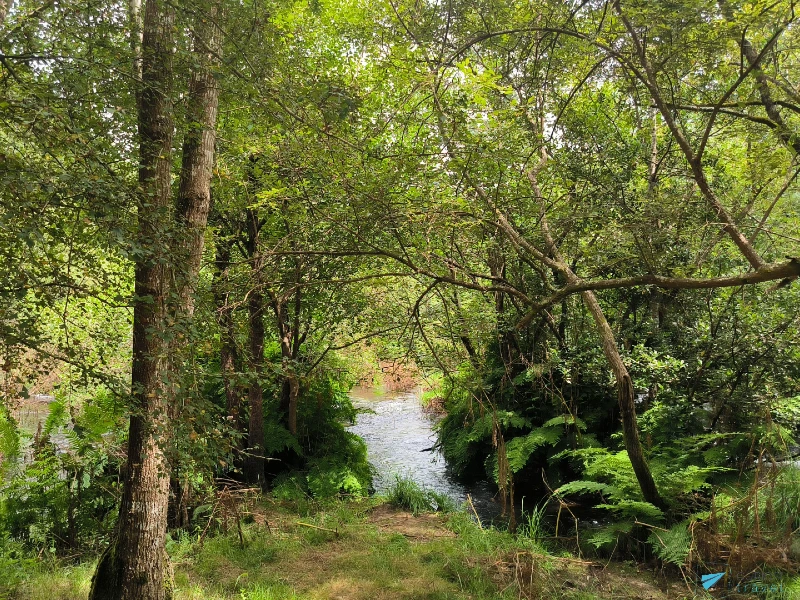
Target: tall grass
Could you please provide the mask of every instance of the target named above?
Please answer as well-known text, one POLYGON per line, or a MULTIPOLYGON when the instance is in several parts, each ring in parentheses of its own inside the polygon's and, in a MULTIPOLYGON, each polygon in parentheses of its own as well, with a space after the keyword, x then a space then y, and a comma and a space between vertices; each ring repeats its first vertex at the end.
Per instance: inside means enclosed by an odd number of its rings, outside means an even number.
POLYGON ((415 515, 426 512, 452 512, 455 508, 455 503, 446 495, 424 488, 412 480, 404 477, 396 476, 395 482, 387 495, 388 502, 394 506, 410 511, 415 515))
POLYGON ((536 505, 526 513, 524 506, 524 498, 523 500, 521 514, 521 522, 518 528, 518 533, 521 537, 525 537, 539 545, 542 544, 546 536, 546 532, 544 527, 546 502, 540 505, 536 505))

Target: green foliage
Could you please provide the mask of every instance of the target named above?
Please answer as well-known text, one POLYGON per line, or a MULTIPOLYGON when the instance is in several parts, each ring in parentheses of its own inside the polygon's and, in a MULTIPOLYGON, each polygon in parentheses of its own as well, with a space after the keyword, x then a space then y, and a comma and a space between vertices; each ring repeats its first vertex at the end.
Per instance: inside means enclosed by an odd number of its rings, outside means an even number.
POLYGON ((67 425, 69 416, 66 408, 62 402, 57 400, 49 404, 49 411, 41 434, 45 437, 48 437, 55 433, 61 428, 67 425))
POLYGON ((709 518, 715 531, 734 541, 754 537, 770 540, 774 543, 784 543, 790 546, 796 542, 796 533, 800 528, 800 515, 797 509, 800 504, 800 469, 787 465, 776 470, 772 467, 758 471, 735 486, 725 486, 713 496, 712 509, 709 518))
MULTIPOLYGON (((660 520, 663 516, 660 511, 648 503, 641 502, 641 493, 626 451, 611 452, 603 448, 586 448, 564 452, 562 456, 581 460, 584 479, 563 484, 556 492, 560 494, 577 494, 596 493, 612 502, 597 506, 621 513, 660 520)), ((692 440, 680 440, 677 446, 669 448, 662 448, 651 456, 650 462, 654 477, 661 492, 668 502, 675 502, 681 495, 709 488, 709 478, 718 473, 727 472, 726 468, 715 466, 698 466, 692 462, 702 461, 702 454, 683 451, 692 440)), ((703 439, 701 443, 707 443, 709 439, 703 439)))
POLYGON ((277 586, 267 586, 260 584, 254 584, 241 591, 239 595, 240 600, 295 600, 299 597, 295 593, 289 590, 284 590, 277 586))
POLYGON ((12 597, 19 586, 29 578, 31 573, 36 568, 37 560, 29 554, 21 543, 12 541, 6 533, 0 539, 0 598, 12 597))
POLYGON ((620 542, 629 536, 633 528, 631 521, 616 521, 604 526, 592 530, 586 538, 582 541, 589 544, 594 551, 599 551, 612 552, 619 546, 620 542))
POLYGON ((302 453, 302 449, 296 437, 292 435, 284 424, 270 415, 265 418, 264 429, 265 445, 265 452, 267 456, 273 456, 290 449, 298 454, 302 453))
POLYGON ((668 530, 652 529, 647 541, 651 544, 654 554, 664 562, 680 567, 684 566, 688 557, 692 544, 692 537, 687 522, 682 522, 673 526, 668 530))
POLYGON ((511 470, 516 473, 525 467, 534 451, 545 446, 555 446, 562 438, 566 421, 561 417, 556 417, 544 423, 542 427, 536 428, 526 435, 515 437, 506 443, 506 452, 511 470))
POLYGON ((526 511, 523 502, 521 513, 521 521, 517 531, 518 535, 526 538, 538 545, 542 544, 545 537, 546 511, 547 504, 543 503, 526 511))
POLYGON ((603 448, 587 448, 564 452, 562 456, 580 459, 583 469, 584 480, 580 482, 570 482, 558 489, 557 493, 572 493, 573 489, 578 492, 588 491, 601 493, 617 503, 631 499, 641 499, 637 481, 628 457, 626 451, 612 452, 603 448))
MULTIPOLYGON (((216 475, 231 475, 241 434, 230 425, 220 377, 221 309, 229 307, 239 393, 257 377, 264 389, 267 450, 278 496, 297 498, 368 494, 371 479, 364 447, 343 425, 355 416, 332 353, 372 332, 383 332, 373 343, 447 374, 435 385, 448 413, 438 426, 439 446, 456 474, 494 478, 502 441, 517 494, 546 494, 542 479, 560 494, 584 495, 619 520, 621 533, 634 517, 660 523, 664 516, 644 501, 621 442, 616 390, 592 318, 579 296, 559 296, 570 279, 551 262, 559 253, 580 279, 604 283, 596 293, 634 384, 642 443, 661 495, 679 517, 707 504, 718 487, 763 461, 787 461, 796 445, 800 413, 799 285, 768 284, 696 289, 635 285, 613 288, 613 281, 652 276, 698 279, 739 275, 752 267, 728 234, 740 229, 765 263, 796 255, 798 216, 796 79, 798 55, 793 3, 746 3, 732 11, 697 3, 584 3, 576 13, 563 3, 312 2, 252 9, 248 3, 226 4, 221 31, 249 33, 226 39, 214 177, 214 219, 191 320, 178 331, 190 341, 169 358, 181 370, 171 426, 170 461, 195 490, 208 491, 216 475), (264 293, 268 364, 259 373, 248 373, 246 304, 255 289, 264 293), (301 380, 297 436, 289 434, 280 395, 289 372, 301 380), (231 239, 230 273, 220 290, 205 267, 231 239), (769 72, 746 66, 745 40, 769 56, 769 72), (253 221, 261 228, 254 249, 239 247, 253 221), (550 157, 533 170, 532 157, 550 157), (773 108, 753 99, 773 97, 773 108)), ((54 403, 43 436, 65 435, 72 447, 66 454, 45 441, 23 473, 13 473, 21 439, 5 407, 0 412, 0 526, 41 549, 89 545, 110 527, 120 451, 121 407, 93 392, 99 382, 123 399, 129 382, 133 263, 169 244, 170 230, 143 241, 138 224, 137 101, 128 19, 99 3, 19 1, 4 16, 0 78, 0 343, 3 391, 10 399, 53 373, 75 401, 54 403)), ((773 475, 751 492, 726 488, 717 495, 724 532, 748 531, 769 520, 796 529, 793 475, 773 475)), ((193 12, 176 3, 175 79, 188 80, 193 12)), ((186 104, 176 84, 175 107, 181 117, 186 104)), ((195 126, 177 124, 176 140, 195 126)))
POLYGON ((387 500, 392 505, 409 511, 415 515, 426 512, 451 512, 455 509, 453 501, 444 495, 422 487, 411 479, 396 476, 395 482, 386 494, 387 500))
POLYGON ((276 495, 284 499, 299 499, 309 494, 315 498, 328 498, 342 494, 356 497, 368 495, 371 486, 372 476, 363 439, 348 431, 345 425, 355 419, 356 412, 348 395, 349 383, 346 379, 320 374, 310 379, 299 406, 298 417, 299 429, 297 437, 291 435, 281 420, 276 397, 265 412, 265 436, 267 443, 267 454, 286 456, 287 451, 292 452, 302 460, 302 467, 279 475, 275 482, 276 495))
POLYGON ((60 431, 68 422, 69 414, 63 404, 54 401, 42 432, 42 438, 34 449, 34 459, 0 487, 0 529, 30 548, 52 553, 66 549, 77 550, 96 550, 102 547, 105 538, 113 528, 115 515, 114 511, 118 498, 119 445, 118 431, 105 429, 117 426, 119 421, 110 410, 107 394, 98 393, 95 408, 88 404, 74 417, 71 430, 60 431), (49 438, 57 433, 67 440, 57 447, 49 438), (97 411, 101 411, 104 416, 99 418, 97 411))
POLYGON ((368 490, 365 483, 369 481, 368 471, 362 471, 360 475, 341 462, 339 458, 327 459, 314 460, 307 476, 307 484, 312 495, 317 498, 325 498, 343 494, 354 496, 362 496, 367 494, 368 490))
POLYGON ((3 483, 4 475, 10 472, 14 466, 18 457, 20 449, 20 438, 15 421, 4 410, 0 410, 0 486, 3 483))
POLYGON ((364 496, 368 494, 372 479, 372 475, 367 458, 366 446, 362 439, 346 430, 342 429, 335 433, 329 432, 329 445, 326 451, 329 455, 311 455, 308 461, 307 482, 308 487, 314 497, 328 497, 340 494, 345 494, 355 496, 364 496))

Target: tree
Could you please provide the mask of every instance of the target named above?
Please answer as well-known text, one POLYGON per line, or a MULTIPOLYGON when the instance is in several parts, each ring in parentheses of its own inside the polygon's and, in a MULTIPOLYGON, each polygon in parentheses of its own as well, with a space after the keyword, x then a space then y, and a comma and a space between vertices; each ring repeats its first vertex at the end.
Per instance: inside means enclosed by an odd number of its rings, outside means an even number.
MULTIPOLYGON (((428 93, 415 96, 416 106, 427 106, 417 136, 426 144, 422 152, 437 153, 437 139, 454 186, 471 192, 477 202, 451 208, 452 214, 494 224, 540 281, 512 280, 489 264, 465 266, 462 256, 444 248, 413 260, 405 250, 397 260, 437 282, 508 294, 526 307, 516 327, 523 332, 541 317, 543 325, 551 320, 550 307, 579 292, 597 323, 603 348, 616 379, 626 445, 644 497, 653 504, 663 505, 646 462, 637 429, 633 384, 595 291, 651 285, 666 289, 693 289, 731 287, 777 280, 784 286, 800 274, 798 258, 767 263, 715 189, 724 178, 709 175, 708 155, 726 146, 715 130, 722 115, 734 117, 727 125, 734 133, 742 120, 773 128, 790 151, 786 125, 776 113, 767 124, 763 118, 730 109, 728 103, 743 83, 755 79, 763 107, 774 113, 775 104, 763 94, 767 81, 756 67, 794 17, 787 3, 770 7, 780 24, 764 34, 766 41, 759 53, 742 44, 750 66, 734 73, 718 66, 719 56, 729 53, 729 37, 704 46, 697 41, 709 30, 708 20, 698 18, 688 4, 673 12, 634 4, 630 10, 647 28, 634 24, 621 2, 571 9, 544 2, 531 11, 464 6, 428 7, 392 4, 396 29, 404 32, 421 69, 408 68, 407 77, 428 93), (659 262, 653 231, 679 229, 688 217, 696 228, 709 227, 705 211, 680 202, 698 192, 752 272, 730 273, 702 278, 694 267, 691 276, 660 275, 659 268, 676 271, 678 263, 659 262), (597 243, 605 238, 625 241, 624 254, 637 273, 614 277, 618 252, 597 243), (663 174, 667 166, 688 171, 696 187, 667 197, 667 188, 680 189, 677 178, 663 174), (637 173, 627 162, 640 160, 642 147, 648 147, 646 186, 638 188, 637 173), (599 128, 593 114, 599 108, 616 110, 615 131, 599 128), (528 161, 546 151, 554 157, 538 182, 528 161), (641 127, 652 118, 652 102, 666 127, 641 127), (534 182, 531 203, 522 191, 525 179, 534 182), (578 277, 575 267, 582 263, 597 275, 578 277), (702 68, 687 57, 690 48, 706 62, 702 68), (563 73, 587 73, 566 84, 563 73), (485 10, 493 12, 492 28, 486 27, 485 10), (581 171, 580 161, 588 162, 596 172, 581 171), (699 88, 705 96, 702 100, 690 98, 699 88), (685 162, 675 161, 674 144, 685 162)), ((783 186, 764 214, 765 220, 787 188, 783 186)), ((752 19, 766 29, 770 27, 763 14, 752 19)), ((698 251, 684 240, 679 240, 690 253, 698 251)), ((722 20, 718 10, 709 18, 722 20)))
MULTIPOLYGON (((172 98, 174 81, 173 56, 176 10, 156 0, 147 0, 144 11, 141 53, 141 87, 137 92, 139 132, 139 155, 138 248, 133 333, 132 401, 128 447, 128 459, 116 535, 97 566, 90 599, 163 599, 169 588, 165 548, 170 469, 166 454, 170 428, 169 418, 179 393, 180 371, 174 353, 185 332, 175 325, 188 323, 193 313, 193 288, 198 274, 210 201, 210 184, 213 162, 218 90, 212 68, 219 56, 220 34, 217 22, 220 12, 218 3, 199 13, 195 21, 194 48, 197 62, 189 84, 186 132, 183 147, 179 192, 173 201, 171 177, 174 128, 172 98)), ((134 22, 139 12, 132 11, 134 22)))

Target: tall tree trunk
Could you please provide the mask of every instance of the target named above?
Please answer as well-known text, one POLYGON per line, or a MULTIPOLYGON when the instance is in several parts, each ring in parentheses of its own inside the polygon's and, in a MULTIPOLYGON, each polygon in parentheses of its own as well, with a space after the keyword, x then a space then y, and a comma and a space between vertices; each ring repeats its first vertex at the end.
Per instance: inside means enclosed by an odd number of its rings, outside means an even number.
POLYGON ((233 309, 227 287, 231 258, 232 241, 228 240, 220 240, 217 244, 215 259, 215 267, 213 289, 217 320, 220 330, 221 343, 220 350, 220 363, 221 375, 226 398, 226 412, 235 431, 240 433, 244 431, 241 408, 242 391, 236 379, 239 366, 239 358, 235 338, 235 326, 233 318, 233 309))
MULTIPOLYGON (((208 65, 217 58, 198 51, 198 69, 191 81, 188 111, 191 126, 185 142, 177 216, 171 206, 171 171, 173 124, 171 100, 173 35, 175 28, 175 10, 155 0, 146 1, 142 47, 142 86, 137 96, 140 144, 139 182, 142 192, 138 212, 139 226, 136 243, 146 251, 135 267, 135 295, 133 335, 132 410, 129 429, 128 456, 116 536, 100 561, 91 585, 90 600, 160 600, 171 597, 171 581, 164 577, 169 568, 165 547, 169 485, 169 465, 164 451, 170 439, 169 408, 175 390, 175 380, 168 357, 171 346, 167 332, 169 322, 193 312, 192 289, 198 272, 210 200, 210 185, 218 91, 208 65), (170 233, 176 217, 182 236, 172 245, 170 233), (177 289, 172 286, 176 272, 181 274, 177 289), (177 291, 177 306, 170 297, 177 291)), ((197 47, 218 48, 220 32, 212 25, 196 28, 207 36, 197 47)))
POLYGON ((263 413, 263 394, 261 378, 263 372, 265 331, 264 324, 264 300, 260 284, 263 262, 258 246, 259 223, 257 213, 253 210, 247 210, 247 249, 251 262, 253 288, 248 297, 249 321, 249 359, 250 381, 248 395, 249 414, 248 445, 244 471, 246 480, 251 483, 263 483, 265 475, 264 449, 265 447, 263 413))
POLYGON ((137 245, 146 250, 146 256, 138 261, 135 268, 135 297, 133 334, 132 401, 128 440, 128 455, 118 522, 114 539, 100 561, 93 579, 90 600, 162 599, 166 597, 164 578, 164 551, 169 487, 169 467, 164 451, 165 444, 167 404, 165 382, 167 293, 168 281, 166 262, 168 254, 164 232, 169 230, 173 125, 171 99, 173 34, 175 17, 173 9, 154 0, 148 0, 144 15, 142 53, 142 86, 138 94, 138 111, 140 146, 139 180, 141 196, 138 212, 137 245))

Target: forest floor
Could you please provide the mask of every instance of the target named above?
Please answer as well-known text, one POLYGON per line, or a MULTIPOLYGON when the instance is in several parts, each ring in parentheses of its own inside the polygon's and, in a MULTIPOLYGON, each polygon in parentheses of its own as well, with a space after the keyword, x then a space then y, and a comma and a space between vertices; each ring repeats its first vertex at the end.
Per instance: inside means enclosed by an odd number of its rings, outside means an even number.
MULTIPOLYGON (((258 503, 242 521, 229 520, 227 532, 169 539, 168 546, 174 570, 175 600, 412 600, 516 598, 566 600, 674 600, 694 597, 695 592, 679 577, 658 577, 631 564, 600 563, 547 553, 532 542, 494 530, 483 530, 464 513, 414 515, 374 501, 342 502, 325 506, 287 506, 269 502, 258 503)), ((34 575, 20 590, 13 600, 84 600, 88 594, 93 564, 55 568, 34 575)))

